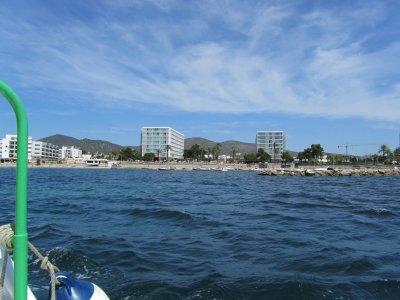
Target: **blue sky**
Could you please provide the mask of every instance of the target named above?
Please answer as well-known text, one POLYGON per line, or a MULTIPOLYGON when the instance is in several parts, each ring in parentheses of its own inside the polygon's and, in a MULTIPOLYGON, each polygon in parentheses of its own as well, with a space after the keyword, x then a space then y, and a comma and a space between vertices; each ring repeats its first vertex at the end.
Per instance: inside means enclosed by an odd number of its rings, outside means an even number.
MULTIPOLYGON (((126 145, 140 144, 140 127, 145 126, 172 126, 189 137, 199 136, 219 141, 232 139, 253 142, 257 130, 286 130, 289 150, 301 150, 312 143, 320 143, 329 151, 337 151, 337 144, 387 143, 393 148, 398 145, 400 126, 400 8, 399 1, 160 1, 147 0, 139 1, 110 0, 105 1, 5 1, 0 5, 0 78, 14 87, 27 106, 30 119, 30 135, 37 138, 59 133, 78 137, 99 138, 126 145)), ((0 104, 0 135, 16 131, 10 108, 3 100, 0 104)), ((370 153, 376 150, 376 145, 351 149, 356 153, 370 153)))

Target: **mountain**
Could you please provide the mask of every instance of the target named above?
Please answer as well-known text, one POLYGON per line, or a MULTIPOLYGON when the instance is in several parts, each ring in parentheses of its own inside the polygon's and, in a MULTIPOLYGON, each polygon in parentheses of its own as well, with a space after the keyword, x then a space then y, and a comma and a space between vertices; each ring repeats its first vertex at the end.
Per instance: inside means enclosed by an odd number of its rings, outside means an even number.
MULTIPOLYGON (((237 153, 245 154, 246 153, 255 153, 256 151, 256 147, 255 143, 247 143, 239 141, 231 140, 227 140, 229 141, 218 142, 221 146, 221 153, 223 154, 227 154, 227 155, 232 153, 232 147, 236 147, 237 151, 237 153)), ((192 145, 197 144, 203 148, 205 149, 210 148, 211 148, 218 143, 210 140, 199 137, 195 137, 193 138, 189 138, 185 139, 185 149, 189 149, 192 145)))
MULTIPOLYGON (((48 142, 58 146, 74 146, 91 153, 100 153, 107 154, 113 151, 118 151, 124 146, 112 143, 108 141, 102 140, 94 140, 86 138, 82 139, 78 139, 73 137, 58 134, 40 139, 42 141, 48 142)), ((256 153, 256 148, 255 143, 248 143, 239 141, 231 140, 220 142, 219 143, 221 146, 221 154, 225 154, 230 155, 232 152, 232 147, 236 148, 238 153, 244 154, 249 153, 256 153)), ((185 139, 185 149, 189 149, 192 145, 196 144, 200 145, 203 149, 211 148, 218 143, 204 138, 198 137, 194 137, 185 139)), ((141 151, 140 146, 133 146, 134 149, 141 151)), ((292 154, 296 154, 295 152, 291 152, 292 154)))
POLYGON ((51 136, 40 139, 42 141, 51 143, 60 147, 65 146, 74 146, 91 153, 99 152, 100 153, 107 154, 113 151, 119 151, 123 146, 106 141, 102 140, 94 140, 85 138, 83 139, 78 139, 68 136, 58 134, 51 136))

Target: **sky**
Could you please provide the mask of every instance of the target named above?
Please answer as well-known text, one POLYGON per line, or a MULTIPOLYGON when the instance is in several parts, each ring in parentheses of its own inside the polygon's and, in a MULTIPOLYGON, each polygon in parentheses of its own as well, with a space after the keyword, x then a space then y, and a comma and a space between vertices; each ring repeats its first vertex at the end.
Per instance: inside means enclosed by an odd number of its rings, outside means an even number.
MULTIPOLYGON (((376 152, 379 144, 386 143, 393 149, 399 145, 400 118, 400 1, 223 1, 88 0, 82 1, 33 1, 3 0, 0 6, 0 78, 14 88, 25 104, 29 115, 30 135, 36 139, 59 133, 80 138, 104 139, 123 145, 139 145, 141 126, 171 126, 189 137, 202 137, 217 141, 232 140, 254 142, 256 130, 285 130, 287 137, 287 149, 301 150, 313 143, 320 143, 328 152, 344 152, 336 146, 346 143, 360 145, 350 148, 349 153, 360 154, 376 152)), ((0 101, 0 135, 16 132, 13 114, 6 101, 0 101)))

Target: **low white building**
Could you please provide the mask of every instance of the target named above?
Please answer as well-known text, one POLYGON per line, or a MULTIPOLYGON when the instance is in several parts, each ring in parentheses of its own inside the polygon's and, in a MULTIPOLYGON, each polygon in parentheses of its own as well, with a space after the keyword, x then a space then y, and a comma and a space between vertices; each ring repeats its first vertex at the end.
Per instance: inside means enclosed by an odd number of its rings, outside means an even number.
MULTIPOLYGON (((30 161, 34 159, 39 159, 54 160, 59 159, 60 155, 59 154, 59 148, 56 146, 50 143, 39 141, 34 141, 30 136, 28 139, 28 160, 30 161)), ((15 160, 17 157, 17 135, 6 134, 5 138, 0 141, 0 159, 7 160, 15 160)))
POLYGON ((319 161, 317 162, 324 163, 328 163, 328 157, 325 153, 323 156, 317 159, 319 161))
POLYGON ((184 135, 170 127, 143 127, 141 131, 141 141, 142 155, 149 153, 153 153, 156 158, 164 159, 168 158, 175 159, 183 159, 184 145, 184 135))
POLYGON ((70 158, 75 159, 82 159, 82 150, 73 146, 62 146, 60 150, 60 155, 61 159, 66 159, 70 158))
POLYGON ((90 160, 92 157, 92 155, 90 154, 82 154, 82 161, 90 160))
POLYGON ((50 143, 45 142, 41 141, 33 141, 32 144, 32 159, 51 160, 56 160, 60 159, 60 152, 59 147, 50 143))

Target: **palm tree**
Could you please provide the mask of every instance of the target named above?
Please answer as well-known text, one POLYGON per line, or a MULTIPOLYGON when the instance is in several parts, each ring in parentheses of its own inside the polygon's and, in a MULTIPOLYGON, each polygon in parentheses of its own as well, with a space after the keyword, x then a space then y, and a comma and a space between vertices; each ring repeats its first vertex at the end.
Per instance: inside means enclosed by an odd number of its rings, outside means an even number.
POLYGON ((235 145, 234 144, 231 148, 232 152, 232 158, 233 162, 235 162, 235 158, 237 150, 237 146, 235 145))
POLYGON ((169 151, 171 148, 171 146, 170 145, 166 145, 166 159, 168 163, 169 159, 169 151))
POLYGON ((390 149, 387 145, 383 144, 383 146, 382 144, 378 152, 378 153, 382 153, 382 156, 388 156, 389 152, 390 154, 390 149))
POLYGON ((212 149, 213 157, 216 160, 218 160, 220 153, 221 149, 221 145, 222 144, 218 143, 214 145, 212 149))

